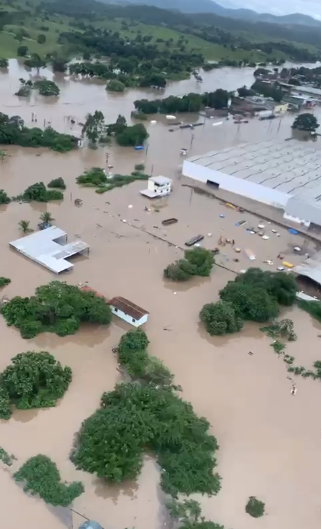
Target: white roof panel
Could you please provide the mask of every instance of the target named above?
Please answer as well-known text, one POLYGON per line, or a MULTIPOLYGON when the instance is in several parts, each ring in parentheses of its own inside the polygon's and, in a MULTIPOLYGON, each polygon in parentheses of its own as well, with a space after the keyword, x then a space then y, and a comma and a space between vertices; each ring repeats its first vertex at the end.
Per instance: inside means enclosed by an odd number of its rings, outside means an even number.
POLYGON ((67 237, 67 233, 54 225, 46 229, 36 232, 11 242, 8 244, 27 257, 52 271, 57 274, 69 269, 73 268, 73 264, 65 259, 88 248, 87 244, 78 240, 66 245, 67 237))

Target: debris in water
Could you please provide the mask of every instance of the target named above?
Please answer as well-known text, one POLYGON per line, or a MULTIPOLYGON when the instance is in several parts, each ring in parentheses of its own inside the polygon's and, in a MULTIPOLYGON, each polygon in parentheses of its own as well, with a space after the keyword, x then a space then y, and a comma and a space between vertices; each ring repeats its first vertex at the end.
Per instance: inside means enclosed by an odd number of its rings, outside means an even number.
POLYGON ((130 209, 133 208, 133 205, 129 204, 131 205, 128 205, 129 210, 130 209))

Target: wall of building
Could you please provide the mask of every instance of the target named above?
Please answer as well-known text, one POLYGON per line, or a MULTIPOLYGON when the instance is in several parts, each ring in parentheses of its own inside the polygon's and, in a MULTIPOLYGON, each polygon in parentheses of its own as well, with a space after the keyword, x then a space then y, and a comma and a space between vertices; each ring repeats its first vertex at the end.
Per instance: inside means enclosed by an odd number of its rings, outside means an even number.
POLYGON ((110 306, 113 314, 119 317, 131 325, 137 328, 146 323, 148 319, 148 315, 147 314, 143 316, 140 320, 136 320, 129 315, 111 305, 110 306))
POLYGON ((289 197, 287 194, 264 186, 217 171, 199 165, 186 159, 183 163, 182 172, 184 176, 191 178, 204 183, 208 181, 218 184, 221 189, 276 207, 285 207, 289 197))
POLYGON ((318 202, 309 202, 297 197, 290 197, 286 205, 285 209, 284 218, 291 220, 298 223, 302 223, 306 226, 309 226, 311 222, 318 225, 321 225, 321 204, 318 202))

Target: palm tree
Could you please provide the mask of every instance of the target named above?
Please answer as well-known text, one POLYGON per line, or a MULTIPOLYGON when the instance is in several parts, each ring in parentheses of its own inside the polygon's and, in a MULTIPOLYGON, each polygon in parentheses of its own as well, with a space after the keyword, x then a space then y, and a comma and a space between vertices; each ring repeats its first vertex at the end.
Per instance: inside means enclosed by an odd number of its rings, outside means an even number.
POLYGON ((22 220, 19 222, 19 226, 21 230, 24 233, 26 233, 31 230, 29 228, 30 221, 22 220))
POLYGON ((51 214, 50 212, 43 212, 40 217, 40 220, 45 223, 48 224, 55 220, 54 219, 51 214))

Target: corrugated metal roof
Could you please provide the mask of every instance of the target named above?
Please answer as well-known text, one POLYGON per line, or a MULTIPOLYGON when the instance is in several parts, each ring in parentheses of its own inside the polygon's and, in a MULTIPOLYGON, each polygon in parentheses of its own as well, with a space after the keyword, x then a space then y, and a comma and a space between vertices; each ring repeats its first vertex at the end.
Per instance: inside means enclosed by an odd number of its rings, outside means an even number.
POLYGON ((319 252, 310 258, 306 259, 304 262, 299 265, 294 267, 292 271, 295 273, 309 278, 321 285, 321 252, 319 252))
POLYGON ((220 151, 215 151, 189 158, 190 162, 239 178, 304 199, 321 205, 321 155, 317 145, 308 147, 295 140, 286 141, 278 140, 248 144, 242 144, 234 148, 227 148, 220 151))
POLYGON ((113 297, 107 304, 111 305, 126 314, 137 320, 141 319, 144 316, 149 314, 149 312, 135 304, 125 298, 121 297, 113 297))

